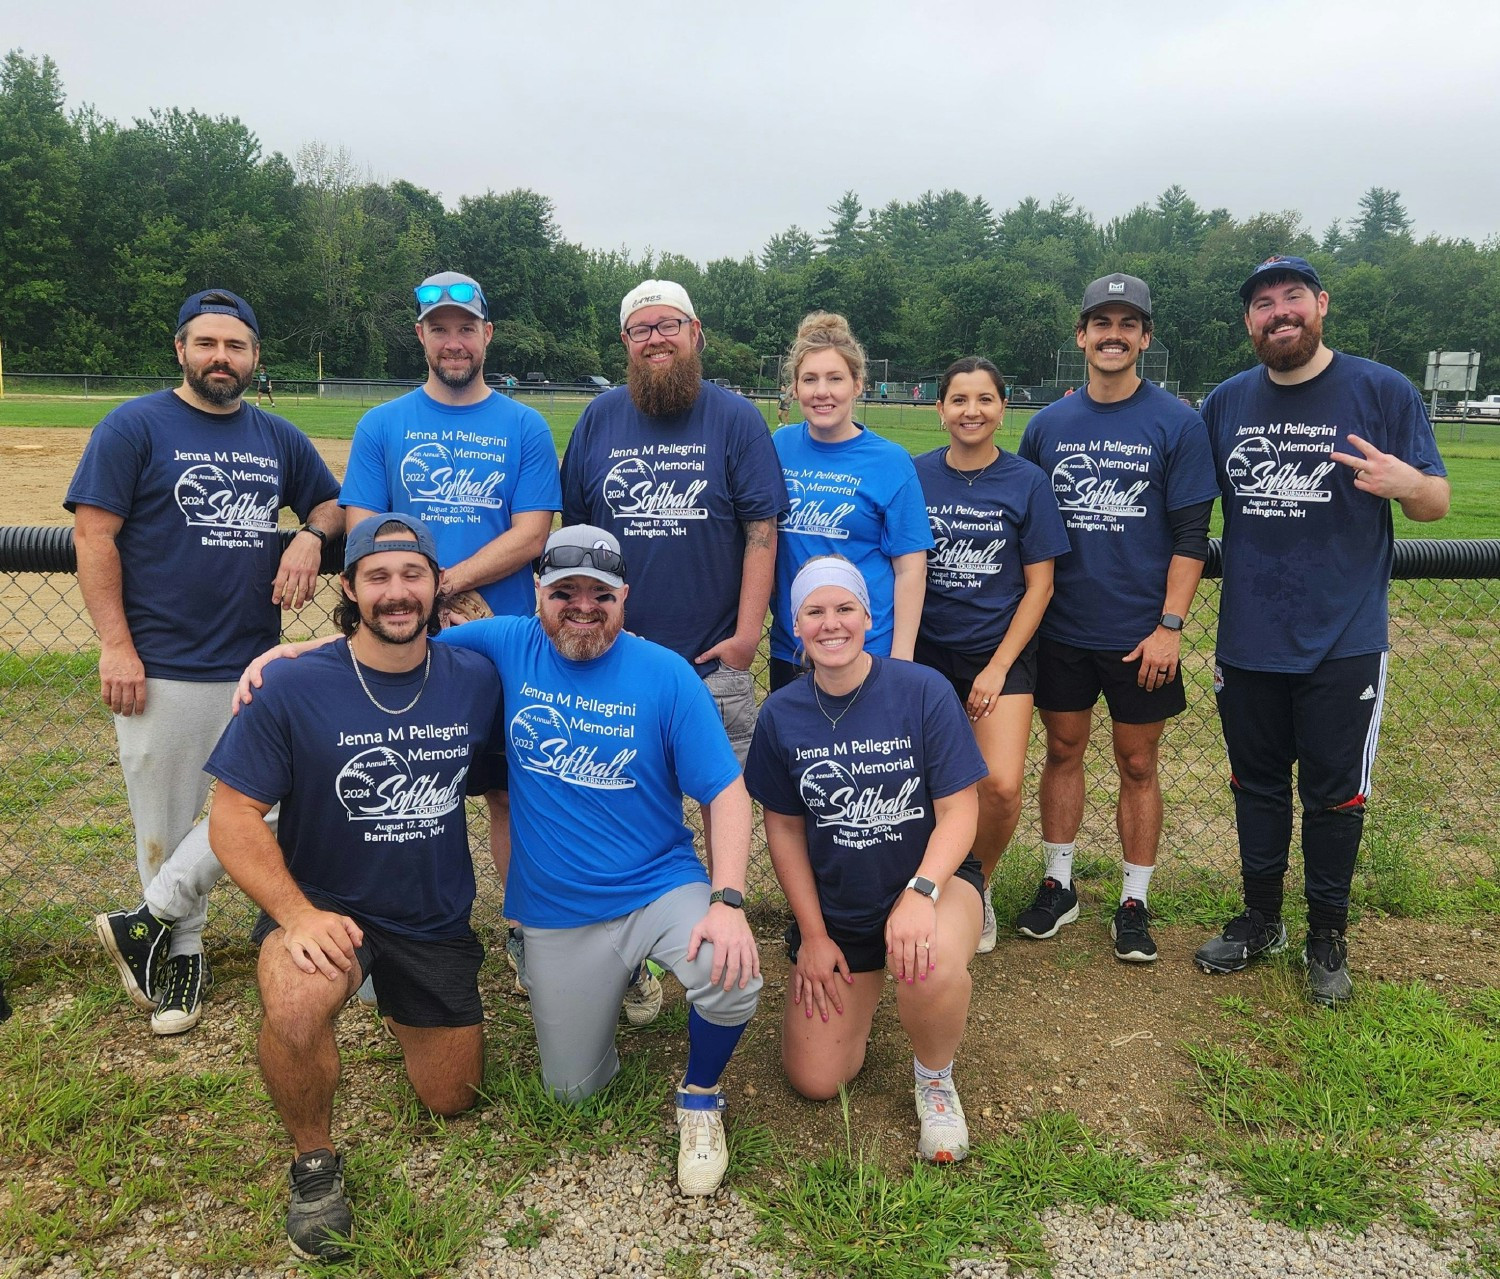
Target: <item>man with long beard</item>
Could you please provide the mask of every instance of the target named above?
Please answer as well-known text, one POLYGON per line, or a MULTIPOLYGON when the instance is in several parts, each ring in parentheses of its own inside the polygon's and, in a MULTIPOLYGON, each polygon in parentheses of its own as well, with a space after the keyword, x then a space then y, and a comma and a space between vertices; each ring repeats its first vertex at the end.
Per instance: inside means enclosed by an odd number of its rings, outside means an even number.
POLYGON ((184 377, 181 386, 135 399, 113 410, 94 430, 64 502, 74 514, 79 586, 100 639, 100 694, 113 713, 136 840, 137 865, 146 900, 138 909, 98 915, 93 924, 135 1004, 150 1013, 156 1034, 179 1034, 197 1025, 210 980, 201 942, 209 891, 220 873, 209 849, 206 824, 198 821, 210 786, 202 767, 228 720, 233 684, 248 659, 278 638, 280 608, 298 608, 315 593, 325 537, 339 530, 336 480, 305 435, 288 421, 241 402, 259 360, 260 328, 250 304, 227 290, 211 289, 190 296, 180 309, 174 347, 184 377), (280 508, 289 506, 305 522, 283 551, 276 527, 280 508), (202 865, 212 870, 200 879, 177 872, 202 865))
POLYGON ((1220 384, 1203 402, 1224 506, 1223 574, 1214 685, 1231 772, 1246 909, 1196 952, 1197 966, 1212 974, 1233 972, 1286 946, 1282 909, 1292 825, 1291 766, 1296 761, 1308 919, 1303 955, 1312 1002, 1331 1007, 1352 997, 1345 935, 1354 867, 1362 832, 1383 702, 1388 648, 1388 591, 1393 559, 1392 499, 1412 521, 1436 521, 1449 510, 1449 484, 1422 401, 1410 381, 1389 367, 1330 349, 1322 340, 1329 299, 1314 268, 1303 258, 1273 256, 1255 268, 1240 289, 1247 330, 1261 365, 1220 384))
MULTIPOLYGON (((785 480, 765 422, 752 402, 702 378, 703 331, 688 293, 676 282, 650 279, 633 289, 620 304, 621 339, 628 357, 628 384, 592 399, 580 418, 562 459, 563 522, 600 526, 618 538, 632 566, 630 630, 672 650, 692 664, 713 697, 736 757, 744 764, 758 713, 751 665, 763 633, 774 579, 777 517, 788 507, 785 480)), ((648 1025, 660 1009, 663 994, 648 969, 629 989, 624 1010, 632 1025, 648 1025)), ((705 844, 713 856, 712 815, 704 810, 705 844)))

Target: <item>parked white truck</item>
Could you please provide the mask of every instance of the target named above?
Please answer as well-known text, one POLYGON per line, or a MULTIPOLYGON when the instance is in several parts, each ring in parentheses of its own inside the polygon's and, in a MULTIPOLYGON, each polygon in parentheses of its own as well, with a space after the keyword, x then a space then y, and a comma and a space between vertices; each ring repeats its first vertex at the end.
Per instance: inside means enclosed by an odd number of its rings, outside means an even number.
POLYGON ((1462 416, 1495 416, 1500 417, 1500 394, 1491 394, 1480 400, 1468 400, 1460 401, 1456 406, 1456 411, 1462 416))

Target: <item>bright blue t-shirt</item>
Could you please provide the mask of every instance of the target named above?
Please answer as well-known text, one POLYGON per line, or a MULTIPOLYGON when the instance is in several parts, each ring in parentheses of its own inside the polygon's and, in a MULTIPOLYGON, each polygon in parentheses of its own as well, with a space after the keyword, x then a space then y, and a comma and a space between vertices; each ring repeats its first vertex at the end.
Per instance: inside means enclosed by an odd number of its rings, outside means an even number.
POLYGON ((485 654, 499 668, 503 684, 511 813, 512 851, 506 887, 506 914, 533 928, 571 928, 624 916, 683 884, 708 881, 683 818, 683 795, 707 805, 741 773, 711 695, 691 667, 675 653, 624 632, 600 658, 580 663, 563 658, 536 619, 503 618, 473 622, 444 631, 439 639, 485 654))
POLYGON ((924 641, 966 654, 992 654, 1004 639, 1025 589, 1024 567, 1068 554, 1070 543, 1047 478, 1035 464, 1003 450, 992 465, 972 476, 954 469, 947 462, 947 445, 916 457, 915 464, 936 546, 928 553, 927 580, 920 631, 924 641))
POLYGON ((492 664, 463 650, 432 645, 430 676, 423 666, 397 675, 361 666, 368 697, 355 675, 348 641, 341 639, 295 660, 270 663, 253 701, 232 718, 204 770, 258 802, 282 805, 278 837, 290 873, 299 886, 330 898, 336 910, 395 933, 429 940, 460 936, 466 931, 476 890, 464 804, 467 769, 492 732, 499 703, 499 682, 492 664), (409 712, 393 716, 371 703, 395 709, 417 700, 409 712))
MULTIPOLYGON (((397 511, 420 517, 434 535, 442 567, 449 568, 511 529, 513 513, 560 510, 561 492, 556 454, 545 419, 537 412, 493 391, 480 403, 458 406, 440 403, 419 387, 406 395, 368 410, 356 428, 339 503, 376 512, 397 511)), ((529 563, 504 578, 477 588, 496 615, 525 615, 534 611, 536 597, 529 563)))
POLYGON ((1017 451, 1049 475, 1073 550, 1054 566, 1054 595, 1038 630, 1043 637, 1089 650, 1129 651, 1155 630, 1161 617, 1174 541, 1168 514, 1212 499, 1218 494, 1206 431, 1197 412, 1161 388, 1145 380, 1130 398, 1105 405, 1092 399, 1085 388, 1042 409, 1027 424, 1017 451))
POLYGON ((865 638, 865 650, 882 656, 890 653, 894 621, 894 556, 932 549, 934 541, 912 459, 905 450, 859 424, 856 436, 831 445, 815 439, 805 421, 779 429, 772 438, 786 479, 791 504, 778 529, 775 590, 772 599, 771 656, 784 661, 797 661, 798 644, 792 632, 791 586, 799 569, 811 558, 832 553, 843 555, 861 570, 869 591, 874 625, 865 638))
POLYGON ((101 508, 125 520, 116 541, 121 561, 123 603, 131 637, 148 677, 193 682, 236 680, 252 657, 279 641, 281 616, 270 595, 282 554, 277 512, 288 506, 304 521, 315 506, 338 497, 338 482, 306 436, 287 420, 242 403, 234 414, 220 415, 196 409, 169 390, 134 399, 111 411, 93 431, 64 500, 69 512, 81 504, 101 508))
MULTIPOLYGON (((743 524, 778 517, 787 507, 786 488, 765 421, 749 399, 705 382, 691 409, 680 415, 651 419, 637 409, 626 386, 596 396, 584 409, 563 456, 564 524, 588 523, 611 531, 619 541, 628 567, 630 590, 625 623, 634 632, 675 652, 689 661, 733 635, 737 627, 745 543, 743 524)), ((718 663, 709 662, 695 668, 701 677, 713 673, 718 663)))
POLYGON ((1325 660, 1384 651, 1388 646, 1388 593, 1394 550, 1391 502, 1355 489, 1353 470, 1328 458, 1333 451, 1359 456, 1347 437, 1352 433, 1428 475, 1446 475, 1422 401, 1411 382, 1388 366, 1336 352, 1331 365, 1315 378, 1293 386, 1278 386, 1259 365, 1222 383, 1203 402, 1224 508, 1223 568, 1217 649, 1219 661, 1245 669, 1307 674, 1325 660))
POLYGON ((752 796, 773 812, 805 818, 808 852, 825 924, 845 934, 879 933, 896 900, 920 864, 936 822, 933 803, 982 779, 988 772, 957 697, 946 679, 928 667, 876 657, 861 690, 839 698, 814 690, 810 672, 770 695, 763 704, 746 764, 746 782, 752 796))

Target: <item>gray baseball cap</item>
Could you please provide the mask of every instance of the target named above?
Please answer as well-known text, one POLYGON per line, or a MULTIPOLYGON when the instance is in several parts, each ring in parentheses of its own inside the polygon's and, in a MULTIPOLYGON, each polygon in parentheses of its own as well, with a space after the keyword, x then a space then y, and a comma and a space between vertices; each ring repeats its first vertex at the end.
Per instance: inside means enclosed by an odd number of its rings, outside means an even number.
POLYGON ((625 564, 619 542, 609 531, 595 526, 579 524, 560 528, 550 535, 537 565, 539 584, 544 587, 569 576, 590 577, 616 590, 624 584, 625 564))
POLYGON ((1081 311, 1084 316, 1105 305, 1120 304, 1131 306, 1148 318, 1152 316, 1152 306, 1149 288, 1141 278, 1121 273, 1115 273, 1095 280, 1088 285, 1085 291, 1081 311))

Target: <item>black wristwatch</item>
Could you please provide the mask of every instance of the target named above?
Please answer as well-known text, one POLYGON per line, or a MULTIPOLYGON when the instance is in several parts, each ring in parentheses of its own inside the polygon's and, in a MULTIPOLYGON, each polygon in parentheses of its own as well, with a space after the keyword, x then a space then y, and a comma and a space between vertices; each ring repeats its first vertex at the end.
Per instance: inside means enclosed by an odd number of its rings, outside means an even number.
POLYGON ((1184 627, 1184 618, 1178 615, 1165 613, 1159 618, 1159 627, 1175 632, 1181 632, 1184 627))
POLYGON ((914 876, 905 887, 927 897, 936 905, 939 898, 939 889, 933 881, 924 876, 914 876))
POLYGON ((710 893, 710 904, 721 903, 732 908, 742 910, 744 900, 742 892, 733 888, 724 888, 710 893))
POLYGON ((323 546, 327 546, 327 535, 325 531, 310 524, 304 524, 298 532, 307 532, 315 536, 323 546))

